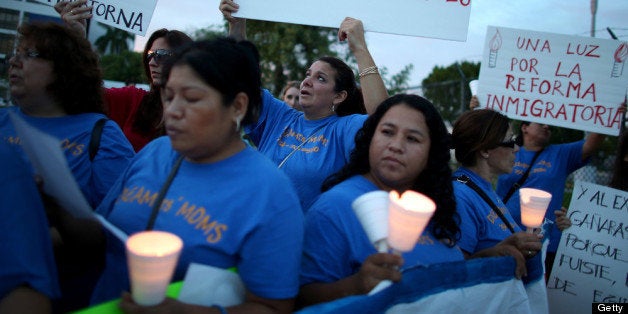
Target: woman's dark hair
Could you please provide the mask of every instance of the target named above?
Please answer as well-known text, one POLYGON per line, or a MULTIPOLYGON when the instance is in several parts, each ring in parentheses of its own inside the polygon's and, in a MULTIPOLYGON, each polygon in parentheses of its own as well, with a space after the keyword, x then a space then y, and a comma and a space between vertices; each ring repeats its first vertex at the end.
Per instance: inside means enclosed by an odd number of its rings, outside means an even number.
POLYGON ((612 177, 610 183, 610 187, 624 191, 628 191, 628 161, 625 160, 626 156, 628 153, 628 131, 623 131, 618 140, 617 150, 615 162, 612 177))
POLYGON ((334 57, 325 56, 316 60, 327 63, 336 71, 334 92, 339 92, 346 91, 347 95, 346 99, 335 107, 335 111, 338 116, 344 116, 352 114, 365 114, 366 111, 361 91, 357 85, 354 72, 344 61, 334 57))
POLYGON ((261 106, 261 78, 257 50, 253 44, 247 41, 236 42, 234 38, 218 37, 208 41, 199 41, 190 43, 176 50, 174 56, 165 62, 163 71, 164 79, 168 78, 173 67, 187 65, 193 69, 204 82, 220 92, 222 96, 224 106, 229 106, 233 101, 238 93, 243 92, 249 97, 248 109, 242 121, 243 126, 254 122, 258 119, 261 106))
POLYGON ((326 191, 337 184, 355 175, 364 175, 370 171, 369 156, 369 149, 377 127, 383 116, 393 107, 399 105, 404 105, 420 112, 424 115, 427 126, 429 130, 431 144, 427 164, 425 168, 415 180, 411 189, 429 196, 436 203, 437 209, 432 218, 430 227, 435 237, 439 239, 447 239, 450 245, 454 245, 459 237, 458 217, 451 179, 451 170, 449 166, 450 154, 450 137, 442 118, 435 107, 426 99, 416 95, 406 94, 399 94, 389 98, 381 103, 376 110, 365 122, 363 126, 357 133, 355 137, 355 148, 351 153, 349 162, 339 171, 326 179, 321 190, 326 191))
POLYGON ((66 27, 52 22, 42 23, 35 22, 21 25, 18 29, 19 41, 31 43, 39 54, 39 57, 52 62, 55 79, 46 89, 62 107, 66 114, 95 113, 104 113, 102 89, 103 85, 102 74, 99 62, 98 56, 93 50, 90 43, 83 37, 79 36, 66 27))
POLYGON ((504 140, 509 128, 509 119, 504 115, 496 111, 488 109, 477 109, 463 113, 454 124, 452 134, 452 141, 456 159, 465 167, 474 166, 476 163, 476 153, 483 150, 496 148, 504 140))
POLYGON ((141 101, 133 124, 133 130, 141 134, 148 135, 153 134, 157 137, 164 134, 162 121, 163 111, 160 92, 161 86, 155 82, 152 81, 150 73, 149 61, 147 55, 153 44, 158 38, 163 38, 171 49, 175 49, 187 43, 192 42, 192 39, 184 33, 176 30, 170 30, 164 28, 154 31, 147 41, 143 52, 142 59, 145 74, 150 84, 150 92, 144 96, 141 101))

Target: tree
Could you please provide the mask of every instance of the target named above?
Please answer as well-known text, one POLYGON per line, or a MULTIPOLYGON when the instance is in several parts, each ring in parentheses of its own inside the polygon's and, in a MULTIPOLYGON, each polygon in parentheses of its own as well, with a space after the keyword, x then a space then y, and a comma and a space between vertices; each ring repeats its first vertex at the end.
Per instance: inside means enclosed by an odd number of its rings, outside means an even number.
POLYGON ((102 24, 106 29, 106 33, 100 37, 94 42, 96 46, 101 55, 105 55, 108 51, 109 54, 119 54, 123 52, 129 50, 129 41, 134 39, 134 35, 126 31, 102 24))
POLYGON ((111 54, 103 56, 100 61, 103 72, 103 77, 105 80, 124 81, 122 82, 129 81, 136 83, 147 83, 146 79, 144 76, 142 61, 142 53, 127 50, 117 54, 111 54))
MULTIPOLYGON (((278 95, 286 82, 294 80, 302 80, 307 69, 316 59, 322 56, 331 56, 338 57, 348 63, 354 69, 358 69, 354 57, 349 53, 347 44, 337 42, 337 29, 302 25, 252 20, 247 20, 247 39, 255 44, 260 54, 260 64, 262 75, 262 85, 271 91, 274 95, 278 95)), ((397 93, 407 88, 413 65, 407 65, 403 70, 389 77, 386 68, 379 69, 390 94, 397 93)), ((214 26, 195 31, 194 39, 211 38, 217 34, 217 30, 214 26)), ((225 22, 225 29, 229 26, 225 22)))
POLYGON ((480 62, 476 63, 465 61, 461 63, 457 62, 446 67, 435 66, 430 74, 422 82, 425 97, 430 100, 439 110, 443 118, 453 123, 458 116, 464 111, 468 109, 468 105, 471 95, 468 86, 468 82, 479 77, 480 62))

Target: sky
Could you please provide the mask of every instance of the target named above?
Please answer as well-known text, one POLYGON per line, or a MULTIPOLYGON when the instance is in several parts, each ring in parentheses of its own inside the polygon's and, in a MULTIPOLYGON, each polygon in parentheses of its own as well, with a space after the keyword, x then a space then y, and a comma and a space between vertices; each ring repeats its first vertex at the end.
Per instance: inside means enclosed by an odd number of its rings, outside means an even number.
MULTIPOLYGON (((481 62, 487 26, 496 26, 569 35, 590 36, 592 25, 591 0, 472 0, 467 41, 463 42, 367 32, 365 36, 370 51, 377 65, 388 69, 389 73, 396 73, 409 64, 414 64, 410 79, 410 86, 415 87, 420 85, 422 80, 427 77, 435 66, 448 66, 456 62, 468 61, 481 62)), ((161 28, 177 29, 190 34, 197 29, 212 26, 220 27, 224 24, 222 15, 218 8, 219 0, 158 0, 147 34, 149 35, 155 30, 161 28)), ((606 29, 610 28, 620 40, 628 41, 628 0, 598 0, 598 5, 595 24, 595 37, 608 39, 612 38, 606 29)), ((141 51, 148 37, 136 36, 135 50, 141 51)))

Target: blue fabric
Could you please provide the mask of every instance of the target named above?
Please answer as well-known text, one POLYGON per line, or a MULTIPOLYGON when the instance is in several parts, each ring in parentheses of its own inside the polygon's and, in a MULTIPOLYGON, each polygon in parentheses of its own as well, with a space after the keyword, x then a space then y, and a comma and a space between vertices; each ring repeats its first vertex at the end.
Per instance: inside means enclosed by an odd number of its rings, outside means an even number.
MULTIPOLYGON (((471 254, 494 246, 512 234, 505 224, 493 210, 491 206, 474 190, 466 184, 454 180, 453 183, 457 207, 461 220, 460 226, 462 235, 458 243, 461 249, 471 254)), ((460 167, 453 175, 455 177, 465 175, 476 184, 493 200, 495 204, 502 212, 513 228, 515 232, 523 231, 510 214, 508 208, 501 202, 501 198, 496 194, 489 182, 482 178, 474 172, 464 167, 460 167)), ((543 263, 541 259, 542 254, 540 252, 532 258, 526 260, 526 264, 528 275, 522 279, 525 283, 537 280, 543 276, 543 263)))
POLYGON ((354 115, 339 117, 335 115, 320 120, 306 120, 303 113, 291 108, 281 101, 273 97, 268 91, 264 90, 262 95, 263 103, 262 111, 256 125, 248 126, 247 133, 262 153, 278 165, 300 145, 305 142, 293 155, 289 157, 281 168, 291 180, 298 194, 303 209, 306 210, 321 192, 321 186, 326 177, 336 172, 348 162, 350 153, 354 146, 354 137, 366 119, 368 115, 354 115))
POLYGON ((2 168, 0 172, 0 209, 2 218, 0 222, 0 253, 0 287, 0 300, 17 287, 25 285, 51 298, 56 298, 60 296, 57 276, 48 225, 43 204, 28 165, 21 158, 18 152, 4 142, 0 142, 0 164, 2 168))
MULTIPOLYGON (((534 188, 546 191, 552 194, 552 199, 545 216, 549 221, 554 222, 556 218, 554 212, 562 207, 566 180, 568 175, 585 165, 589 160, 582 161, 582 152, 584 140, 571 143, 555 145, 549 145, 541 152, 522 187, 534 188)), ((529 162, 533 159, 535 152, 526 150, 523 146, 516 154, 515 163, 512 173, 499 176, 496 192, 502 199, 514 183, 518 181, 529 166, 529 162)), ((507 206, 511 212, 514 219, 520 224, 521 220, 519 194, 519 190, 517 190, 508 201, 507 206)), ((548 252, 556 252, 560 239, 561 233, 558 229, 555 224, 551 224, 549 227, 549 241, 548 252)))
MULTIPOLYGON (((454 179, 453 184, 456 201, 457 209, 461 219, 460 227, 462 235, 458 244, 461 249, 471 254, 493 246, 500 242, 512 234, 506 225, 493 210, 491 206, 475 191, 470 187, 454 179)), ((468 169, 461 166, 453 175, 455 177, 466 175, 475 183, 493 200, 495 204, 502 212, 516 232, 523 231, 510 215, 509 211, 492 188, 492 184, 468 169)))
MULTIPOLYGON (((355 199, 365 193, 377 190, 376 186, 359 174, 347 179, 321 195, 307 212, 303 260, 301 272, 301 285, 316 282, 333 282, 357 273, 365 259, 370 255, 378 253, 370 242, 360 222, 352 209, 351 204, 355 199)), ((405 262, 404 268, 412 267, 418 265, 426 265, 443 262, 464 260, 463 255, 457 247, 448 247, 433 237, 428 227, 423 233, 414 250, 402 254, 405 262)))
MULTIPOLYGON (((348 297, 329 302, 311 306, 296 312, 301 314, 336 313, 383 313, 393 306, 402 303, 407 303, 422 299, 449 289, 463 288, 485 283, 494 283, 507 281, 513 278, 515 263, 513 257, 498 257, 496 258, 486 258, 434 264, 426 266, 420 266, 409 269, 404 272, 401 281, 374 295, 361 295, 348 297)), ((469 302, 477 302, 477 300, 469 300, 469 302)))
MULTIPOLYGON (((249 147, 225 160, 208 164, 196 164, 184 160, 167 193, 153 229, 175 233, 184 240, 184 246, 172 281, 182 280, 189 264, 193 262, 223 268, 237 267, 238 272, 249 291, 264 298, 278 299, 293 298, 298 292, 298 274, 302 249, 303 229, 303 216, 296 194, 287 177, 263 156, 249 147)), ((130 234, 144 230, 148 221, 154 200, 179 155, 172 148, 168 137, 161 137, 148 144, 135 158, 97 210, 101 214, 123 231, 130 234)), ((92 304, 120 297, 120 291, 129 290, 127 267, 123 243, 111 237, 107 241, 107 265, 93 296, 92 304)))
POLYGON ((26 162, 28 159, 21 147, 20 141, 10 120, 8 112, 13 111, 29 124, 41 131, 59 139, 70 169, 81 190, 92 208, 96 208, 119 176, 129 163, 135 154, 132 147, 116 123, 110 120, 106 122, 102 132, 100 147, 93 161, 90 161, 88 149, 92 131, 95 123, 100 119, 107 118, 103 114, 89 113, 47 118, 27 116, 17 107, 0 108, 0 138, 4 141, 17 147, 26 162))

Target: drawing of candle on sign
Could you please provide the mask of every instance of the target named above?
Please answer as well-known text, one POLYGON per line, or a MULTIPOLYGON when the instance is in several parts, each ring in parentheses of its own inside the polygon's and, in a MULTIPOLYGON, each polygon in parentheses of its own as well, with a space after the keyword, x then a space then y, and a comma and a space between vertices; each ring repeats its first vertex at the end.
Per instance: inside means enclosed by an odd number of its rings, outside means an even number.
POLYGON ((493 69, 496 65, 497 54, 499 49, 501 48, 502 43, 502 39, 501 34, 500 34, 498 29, 496 29, 496 33, 495 34, 492 38, 489 43, 490 52, 489 53, 489 67, 493 69))
POLYGON ((620 44, 620 45, 616 50, 614 54, 614 62, 611 74, 611 77, 618 77, 622 76, 624 64, 624 62, 628 56, 628 43, 624 42, 620 44))

